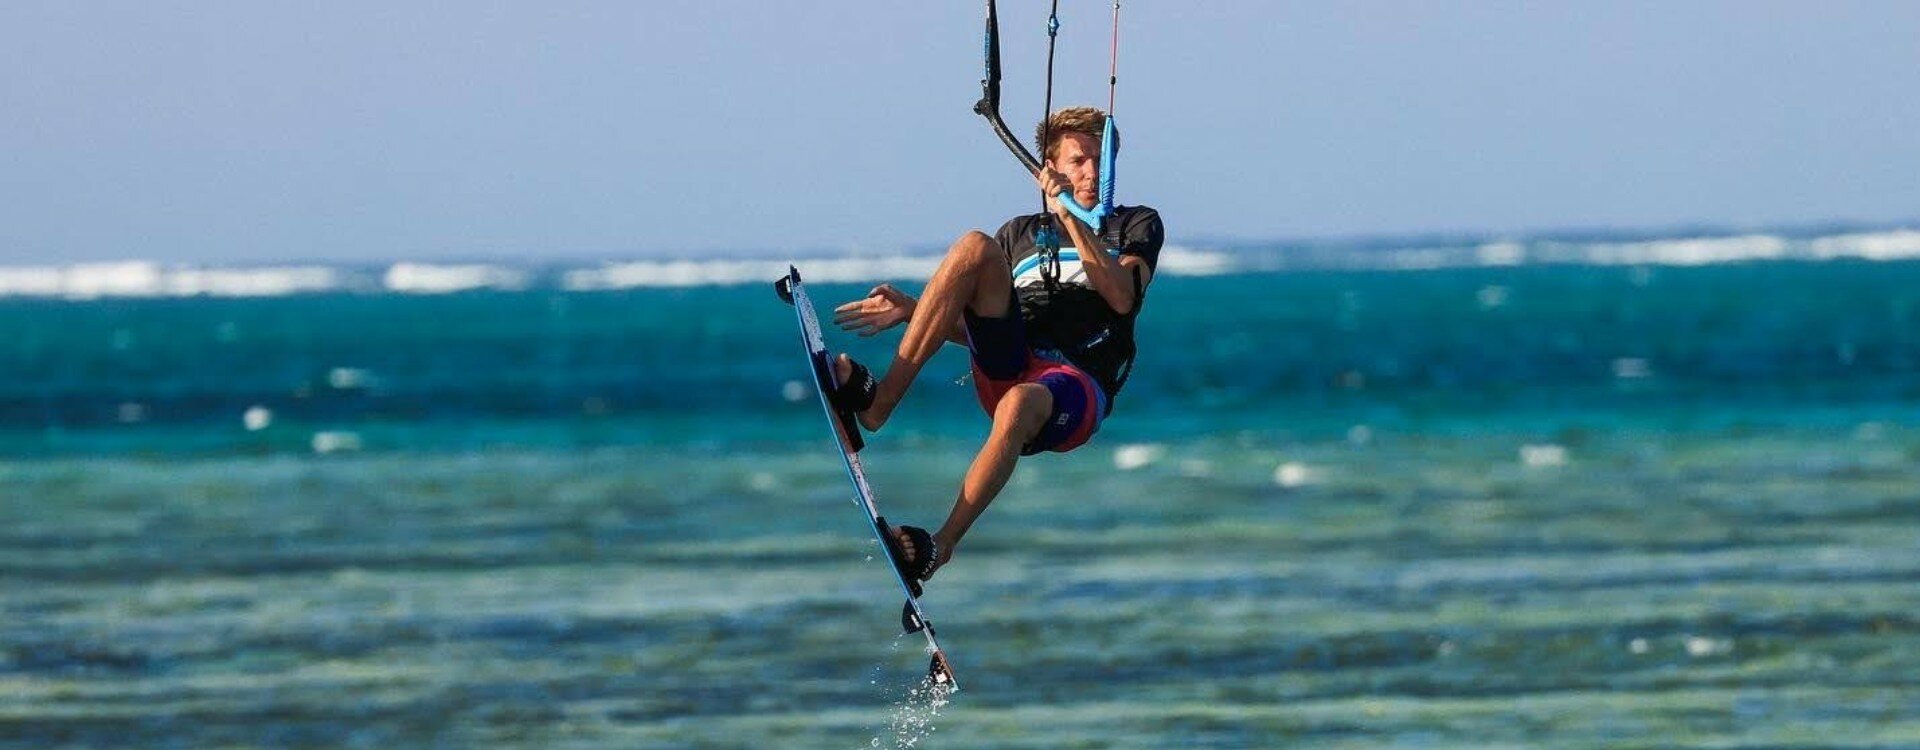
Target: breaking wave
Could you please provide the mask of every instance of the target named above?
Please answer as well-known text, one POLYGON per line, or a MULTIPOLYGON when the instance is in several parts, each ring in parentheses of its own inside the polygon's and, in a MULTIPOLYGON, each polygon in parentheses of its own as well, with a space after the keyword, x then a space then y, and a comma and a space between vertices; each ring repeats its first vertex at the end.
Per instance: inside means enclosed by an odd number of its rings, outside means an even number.
MULTIPOLYGON (((0 297, 91 299, 115 297, 265 297, 325 293, 439 294, 536 290, 588 291, 760 284, 785 274, 788 259, 708 257, 614 261, 561 265, 547 264, 399 262, 381 265, 200 266, 141 261, 0 267, 0 297)), ((1409 270, 1537 265, 1686 266, 1763 261, 1900 261, 1920 258, 1920 229, 1902 227, 1821 232, 1675 233, 1663 236, 1564 238, 1556 237, 1352 240, 1166 246, 1160 260, 1159 272, 1176 276, 1204 276, 1246 272, 1305 270, 1409 270)), ((852 283, 927 279, 939 262, 935 252, 876 256, 816 256, 803 259, 808 281, 852 283)))

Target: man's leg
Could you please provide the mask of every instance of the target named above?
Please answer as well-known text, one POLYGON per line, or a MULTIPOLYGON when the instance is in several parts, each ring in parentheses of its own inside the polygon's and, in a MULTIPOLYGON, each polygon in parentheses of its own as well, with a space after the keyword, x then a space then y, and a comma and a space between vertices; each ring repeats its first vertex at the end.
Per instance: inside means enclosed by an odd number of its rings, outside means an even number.
POLYGON ((1004 487, 1014 469, 1023 448, 1040 433, 1052 411, 1053 397, 1046 387, 1036 383, 1024 383, 1011 388, 996 406, 990 435, 972 463, 964 480, 958 497, 946 521, 933 536, 940 554, 935 570, 950 559, 957 544, 975 521, 1004 487))
MULTIPOLYGON (((889 418, 926 362, 936 353, 960 323, 963 309, 970 309, 979 317, 1001 317, 1012 305, 1012 277, 1004 252, 994 238, 976 230, 963 235, 952 245, 922 293, 892 362, 877 384, 875 399, 871 407, 857 416, 867 430, 878 430, 889 418)), ((849 366, 841 364, 843 378, 849 366)))

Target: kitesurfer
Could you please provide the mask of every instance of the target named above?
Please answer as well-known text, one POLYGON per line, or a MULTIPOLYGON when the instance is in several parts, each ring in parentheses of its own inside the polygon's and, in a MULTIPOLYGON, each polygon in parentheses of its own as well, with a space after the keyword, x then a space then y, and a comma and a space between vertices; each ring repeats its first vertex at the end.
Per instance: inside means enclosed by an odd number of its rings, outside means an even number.
MULTIPOLYGON (((1036 129, 1044 162, 1036 177, 1047 211, 1010 219, 993 235, 971 230, 953 243, 917 299, 885 283, 865 297, 836 307, 835 323, 867 337, 906 323, 896 355, 880 378, 842 353, 835 362, 838 387, 830 396, 837 407, 854 412, 863 428, 878 431, 889 419, 926 363, 947 340, 968 347, 978 399, 991 420, 991 432, 969 467, 947 520, 933 533, 906 525, 891 529, 891 552, 907 575, 923 581, 951 559, 962 538, 1007 482, 1020 456, 1069 451, 1085 443, 1097 431, 1129 374, 1135 355, 1134 326, 1156 266, 1165 233, 1158 212, 1145 206, 1114 206, 1098 231, 1074 217, 1056 197, 1065 192, 1084 209, 1094 209, 1100 197, 1102 138, 1108 114, 1091 106, 1057 110, 1036 129)), ((1118 151, 1118 133, 1112 131, 1110 154, 1118 151)))

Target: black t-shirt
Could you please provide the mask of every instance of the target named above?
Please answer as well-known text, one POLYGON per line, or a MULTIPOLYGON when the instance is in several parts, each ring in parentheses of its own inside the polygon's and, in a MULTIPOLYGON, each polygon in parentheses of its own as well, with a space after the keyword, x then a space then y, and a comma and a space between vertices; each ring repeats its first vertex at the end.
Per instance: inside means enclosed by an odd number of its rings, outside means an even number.
MULTIPOLYGON (((1058 271, 1051 287, 1045 281, 1046 264, 1034 236, 1049 214, 1031 214, 1010 219, 995 235, 1001 247, 1007 252, 1022 315, 1026 323, 1031 346, 1045 354, 1056 353, 1092 375, 1111 400, 1125 381, 1133 359, 1133 319, 1144 301, 1144 293, 1137 301, 1131 314, 1117 314, 1087 281, 1080 263, 1080 249, 1071 246, 1072 238, 1055 218, 1052 224, 1060 242, 1058 271)), ((1099 239, 1110 256, 1130 255, 1141 258, 1149 270, 1155 271, 1165 232, 1157 210, 1143 206, 1117 207, 1104 223, 1099 239)))

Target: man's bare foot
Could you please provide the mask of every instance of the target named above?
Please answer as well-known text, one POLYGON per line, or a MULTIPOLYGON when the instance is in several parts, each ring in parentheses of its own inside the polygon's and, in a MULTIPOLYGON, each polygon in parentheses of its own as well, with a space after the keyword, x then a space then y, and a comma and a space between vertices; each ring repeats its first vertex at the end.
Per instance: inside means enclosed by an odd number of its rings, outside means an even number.
MULTIPOLYGON (((863 429, 870 432, 877 431, 885 424, 891 411, 891 407, 883 407, 877 398, 868 408, 854 412, 856 417, 863 429)), ((848 354, 842 353, 835 358, 835 381, 844 384, 855 376, 855 364, 848 354)))

